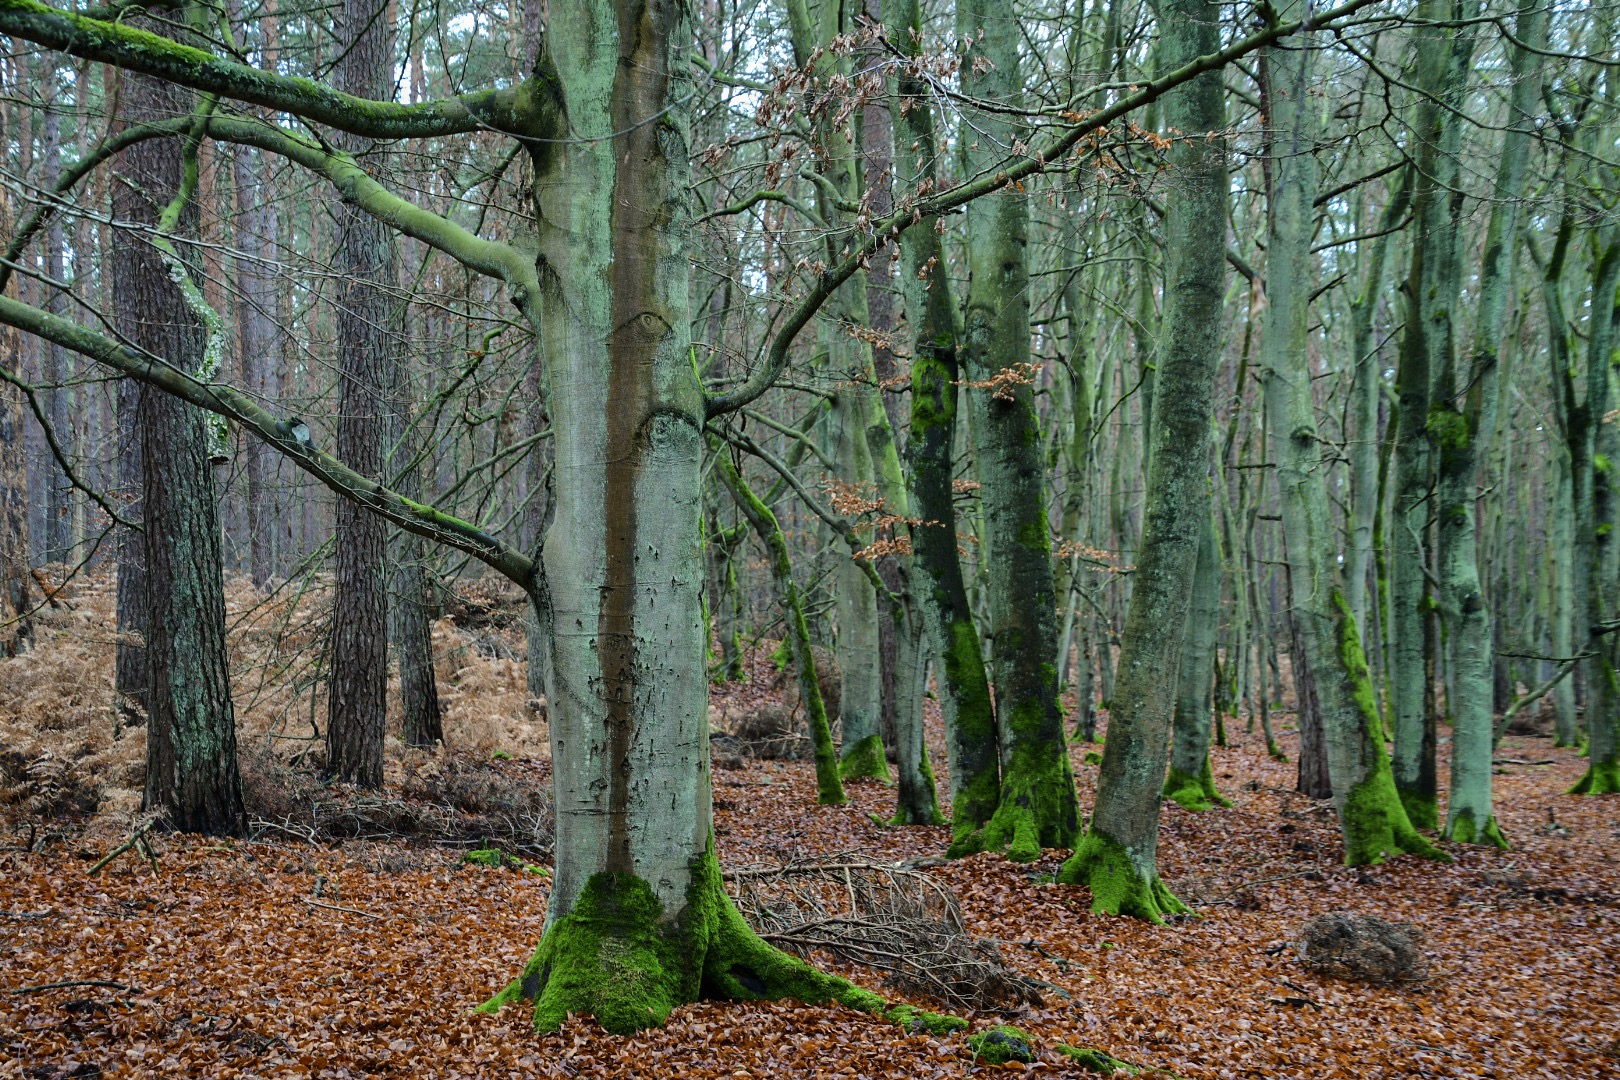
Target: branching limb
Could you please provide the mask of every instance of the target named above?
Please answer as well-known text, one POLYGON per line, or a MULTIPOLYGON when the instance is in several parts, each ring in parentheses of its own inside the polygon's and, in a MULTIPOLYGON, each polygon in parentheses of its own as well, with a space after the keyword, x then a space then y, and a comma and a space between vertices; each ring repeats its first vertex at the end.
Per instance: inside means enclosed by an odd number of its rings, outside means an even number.
POLYGON ((1339 6, 1313 15, 1307 20, 1281 21, 1239 39, 1213 53, 1198 58, 1121 96, 1111 105, 1084 116, 1076 116, 1072 125, 1041 147, 1011 157, 965 183, 935 195, 905 203, 889 215, 876 221, 841 261, 819 273, 809 293, 788 314, 773 339, 765 362, 735 389, 708 397, 706 412, 711 417, 733 411, 753 402, 775 382, 785 368, 791 343, 838 288, 869 261, 870 257, 917 223, 947 214, 981 197, 1023 181, 1047 169, 1076 147, 1086 135, 1121 119, 1190 80, 1301 31, 1308 23, 1312 30, 1333 29, 1376 0, 1351 0, 1339 6))
POLYGON ((336 457, 295 436, 293 428, 245 394, 229 386, 204 382, 158 357, 134 349, 66 319, 0 295, 0 322, 36 335, 190 403, 237 422, 342 497, 371 510, 402 529, 460 550, 482 561, 527 590, 534 586, 535 564, 525 553, 489 535, 477 526, 402 495, 354 471, 336 457))
POLYGON ((115 524, 134 530, 139 532, 140 525, 121 516, 101 492, 80 477, 58 439, 55 430, 38 398, 36 388, 5 367, 0 366, 0 379, 18 388, 23 394, 29 405, 30 410, 42 428, 50 452, 72 487, 82 492, 104 511, 115 524))
POLYGON ((283 75, 217 57, 204 51, 137 28, 59 10, 35 0, 0 0, 0 33, 82 58, 145 74, 205 93, 211 93, 292 114, 363 137, 384 139, 432 137, 491 128, 538 139, 558 134, 560 118, 552 88, 534 79, 509 88, 414 104, 370 100, 339 92, 315 80, 283 75))
POLYGON ((517 290, 535 291, 538 284, 533 260, 507 244, 482 238, 447 219, 395 195, 375 180, 349 155, 333 151, 261 121, 217 115, 208 119, 207 135, 216 140, 252 146, 283 157, 331 181, 343 198, 388 226, 444 252, 468 268, 507 283, 517 290))

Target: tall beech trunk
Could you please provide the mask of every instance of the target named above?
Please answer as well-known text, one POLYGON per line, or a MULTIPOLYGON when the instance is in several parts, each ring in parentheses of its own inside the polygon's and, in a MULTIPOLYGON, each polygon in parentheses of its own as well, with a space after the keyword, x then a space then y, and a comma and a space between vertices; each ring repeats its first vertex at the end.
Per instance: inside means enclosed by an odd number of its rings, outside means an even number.
POLYGON ((1318 188, 1312 111, 1321 107, 1308 91, 1310 51, 1304 43, 1266 50, 1270 180, 1266 283, 1269 317, 1261 348, 1263 379, 1284 527, 1292 609, 1320 708, 1329 769, 1348 865, 1381 861, 1386 855, 1401 852, 1440 855, 1412 826, 1397 796, 1383 740, 1383 731, 1354 616, 1336 581, 1337 554, 1327 491, 1327 471, 1316 427, 1309 354, 1313 201, 1318 188))
MULTIPOLYGON (((1612 536, 1617 523, 1613 472, 1620 455, 1615 422, 1609 419, 1617 361, 1614 346, 1620 314, 1616 293, 1620 280, 1620 225, 1606 224, 1596 237, 1584 397, 1572 408, 1567 408, 1574 505, 1574 566, 1580 588, 1575 613, 1580 620, 1574 637, 1584 641, 1588 772, 1569 790, 1576 794, 1607 794, 1620 792, 1620 633, 1616 627, 1620 574, 1620 544, 1612 536)), ((1573 403, 1573 388, 1566 388, 1563 395, 1573 403)))
MULTIPOLYGON (((950 769, 953 836, 949 856, 973 853, 978 832, 996 811, 1000 793, 1000 770, 995 738, 996 722, 979 636, 958 553, 956 514, 952 488, 960 371, 957 352, 961 334, 940 236, 932 229, 910 229, 901 236, 901 279, 913 347, 910 427, 906 449, 915 524, 911 529, 915 600, 933 642, 950 769)), ((899 146, 906 147, 897 157, 897 187, 904 191, 937 184, 939 164, 930 90, 922 80, 902 66, 893 105, 899 146)), ((917 0, 896 0, 886 5, 892 40, 901 48, 919 48, 922 15, 917 0)))
MULTIPOLYGON (((1160 331, 1144 520, 1131 597, 1110 704, 1110 719, 1090 829, 1059 873, 1059 880, 1091 886, 1094 910, 1132 915, 1155 922, 1186 909, 1159 880, 1156 861, 1161 801, 1182 650, 1201 537, 1212 518, 1208 476, 1215 376, 1220 362, 1228 189, 1223 91, 1220 75, 1212 73, 1199 76, 1164 96, 1164 121, 1177 138, 1168 152, 1178 182, 1167 191, 1163 224, 1166 260, 1164 317, 1160 331)), ((1161 33, 1156 62, 1168 71, 1218 48, 1220 11, 1212 0, 1163 0, 1154 7, 1161 33)))
MULTIPOLYGON (((969 281, 961 355, 985 539, 983 552, 992 650, 990 666, 997 704, 997 749, 1000 761, 1000 793, 996 811, 971 843, 982 850, 1003 850, 1015 861, 1035 861, 1044 847, 1072 848, 1080 833, 1080 818, 1059 699, 1056 656, 1058 632, 1040 431, 1031 376, 1028 256, 1029 202, 1020 185, 971 203, 967 224, 969 281)), ((973 43, 963 65, 963 90, 969 95, 1015 107, 1022 101, 1021 28, 987 0, 966 0, 957 9, 958 36, 973 43)), ((962 150, 965 176, 992 166, 1007 145, 1029 134, 1004 113, 969 110, 978 138, 962 150)))
MULTIPOLYGON (((865 572, 852 558, 841 556, 834 579, 837 626, 836 654, 840 678, 841 770, 843 778, 889 779, 882 735, 882 667, 880 653, 879 598, 865 572)), ((866 396, 854 385, 843 388, 830 416, 841 477, 869 493, 873 476, 872 458, 865 437, 866 396)), ((844 372, 857 351, 841 326, 822 331, 830 356, 841 358, 845 367, 834 361, 831 371, 844 372)))
POLYGON ((1213 521, 1206 520, 1198 542, 1197 559, 1174 706, 1169 772, 1164 783, 1164 796, 1190 810, 1199 811, 1232 804, 1216 790, 1209 756, 1213 725, 1215 666, 1220 614, 1222 567, 1213 521))
POLYGON ((1376 237, 1368 247, 1367 267, 1361 290, 1351 304, 1351 359, 1354 365, 1351 391, 1352 439, 1349 449, 1353 489, 1349 547, 1345 569, 1345 593, 1364 641, 1373 641, 1368 629, 1373 625, 1367 599, 1367 588, 1374 547, 1374 535, 1383 489, 1380 479, 1379 399, 1383 382, 1380 346, 1374 336, 1374 319, 1383 291, 1388 254, 1398 225, 1410 206, 1412 169, 1402 169, 1398 188, 1377 216, 1376 237))
MULTIPOLYGON (((1454 727, 1447 819, 1444 835, 1451 840, 1508 846, 1495 821, 1492 798, 1495 643, 1491 618, 1480 576, 1476 517, 1481 442, 1488 443, 1495 428, 1501 374, 1498 359, 1508 306, 1519 219, 1532 140, 1531 122, 1540 107, 1542 63, 1535 55, 1546 41, 1546 14, 1531 0, 1523 0, 1518 11, 1516 34, 1525 47, 1510 46, 1512 77, 1511 113, 1493 186, 1491 210, 1477 287, 1478 300, 1472 345, 1463 364, 1454 350, 1440 374, 1427 426, 1437 450, 1437 510, 1440 557, 1441 605, 1448 622, 1455 673, 1449 705, 1454 727)), ((1461 297, 1447 296, 1441 302, 1456 304, 1461 297)))
MULTIPOLYGON (((348 500, 339 500, 335 510, 336 588, 331 629, 328 724, 326 735, 327 769, 331 775, 368 787, 381 786, 387 709, 387 578, 385 568, 387 529, 384 520, 348 500)), ((340 384, 337 442, 339 456, 364 477, 379 479, 382 471, 382 398, 391 365, 400 362, 397 335, 400 313, 388 292, 398 275, 396 245, 389 227, 355 206, 343 201, 334 208, 337 278, 336 321, 340 384)), ((333 78, 339 90, 374 100, 393 97, 393 37, 385 0, 344 0, 338 31, 339 55, 333 78)), ((334 141, 345 150, 363 156, 370 141, 338 133, 334 141)))
POLYGON ((1414 231, 1410 272, 1405 287, 1407 317, 1401 341, 1397 382, 1399 405, 1395 507, 1390 552, 1392 650, 1389 665, 1395 741, 1393 769, 1397 791, 1411 823, 1420 829, 1437 826, 1437 778, 1433 671, 1437 660, 1438 631, 1427 571, 1435 455, 1428 428, 1434 381, 1455 348, 1456 297, 1460 296, 1459 205, 1452 193, 1459 190, 1461 123, 1458 112, 1467 85, 1474 45, 1473 28, 1458 22, 1463 8, 1459 0, 1422 0, 1417 15, 1425 23, 1413 32, 1413 46, 1420 96, 1414 107, 1415 178, 1412 199, 1414 231))
POLYGON ((572 1013, 591 1013, 610 1032, 660 1025, 674 1006, 705 996, 745 999, 791 996, 810 1003, 838 999, 870 1011, 882 1001, 765 944, 748 927, 725 894, 713 846, 701 600, 700 483, 706 405, 691 358, 688 229, 690 192, 688 8, 676 1, 587 0, 554 7, 539 69, 560 97, 570 138, 533 143, 538 282, 513 291, 536 330, 551 373, 549 406, 556 438, 556 516, 545 538, 534 601, 543 622, 555 795, 557 865, 544 936, 523 973, 484 1007, 532 1000, 536 1027, 553 1031, 572 1013))
POLYGON ((838 752, 832 737, 800 591, 794 578, 787 543, 775 513, 752 490, 731 461, 727 446, 715 445, 715 471, 766 550, 786 625, 787 639, 801 697, 808 715, 818 782, 818 803, 833 806, 847 801, 840 783, 838 752))
MULTIPOLYGON (((144 647, 138 654, 148 727, 144 809, 161 811, 168 826, 185 831, 240 835, 247 825, 237 765, 233 709, 229 685, 217 496, 208 454, 208 424, 202 411, 160 391, 136 392, 134 415, 120 418, 137 447, 141 481, 140 587, 144 647)), ((113 300, 119 332, 134 345, 187 370, 195 370, 204 353, 204 332, 152 242, 116 229, 111 253, 113 300)), ((186 161, 176 140, 155 140, 126 148, 118 164, 122 182, 114 184, 115 219, 157 229, 161 219, 177 217, 182 229, 195 222, 195 208, 182 208, 194 192, 197 167, 193 143, 186 161)), ((125 73, 119 95, 123 118, 132 124, 186 114, 191 95, 156 79, 125 73)))
MULTIPOLYGON (((841 771, 844 778, 889 779, 884 743, 885 719, 897 715, 893 693, 902 682, 894 677, 896 638, 894 618, 862 567, 848 560, 839 566, 834 582, 838 624, 837 653, 840 675, 841 771)), ((831 426, 841 478, 863 496, 879 493, 877 453, 884 448, 868 440, 879 413, 886 429, 887 419, 874 387, 875 372, 871 344, 851 331, 871 326, 868 276, 857 272, 828 301, 818 333, 828 371, 844 382, 834 403, 831 426)), ((822 220, 835 228, 849 220, 848 207, 863 203, 860 147, 852 142, 844 125, 827 112, 822 112, 813 130, 817 171, 816 206, 822 220)), ((855 5, 818 4, 813 10, 804 0, 788 0, 786 6, 795 61, 821 79, 832 81, 851 74, 852 59, 831 46, 836 37, 854 31, 856 16, 864 11, 855 5)), ((838 243, 830 233, 825 248, 829 263, 838 259, 838 243)), ((882 513, 903 515, 904 510, 886 506, 882 513)))

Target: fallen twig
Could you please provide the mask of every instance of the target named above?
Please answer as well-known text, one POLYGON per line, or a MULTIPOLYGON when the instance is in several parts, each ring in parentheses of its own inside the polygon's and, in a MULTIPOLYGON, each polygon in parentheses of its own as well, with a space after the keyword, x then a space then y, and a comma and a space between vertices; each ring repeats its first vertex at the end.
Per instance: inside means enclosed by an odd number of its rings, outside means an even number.
POLYGON ((156 818, 151 818, 135 828, 127 838, 88 870, 88 875, 93 876, 120 855, 134 848, 138 848, 151 864, 154 874, 157 872, 157 857, 145 836, 156 823, 156 818))
POLYGON ((306 898, 300 898, 306 905, 329 910, 359 915, 381 921, 386 920, 387 916, 357 909, 324 903, 306 898))
POLYGON ((100 987, 118 990, 133 994, 142 992, 138 987, 107 980, 66 980, 57 982, 22 987, 9 991, 13 995, 22 995, 58 989, 82 987, 100 987))

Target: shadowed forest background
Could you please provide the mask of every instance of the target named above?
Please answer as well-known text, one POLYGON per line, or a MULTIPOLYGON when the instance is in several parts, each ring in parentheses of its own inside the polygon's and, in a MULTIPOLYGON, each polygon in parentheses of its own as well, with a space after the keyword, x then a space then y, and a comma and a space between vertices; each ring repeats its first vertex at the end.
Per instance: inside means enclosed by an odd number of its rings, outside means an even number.
POLYGON ((0 0, 0 954, 0 1076, 256 1075, 955 1076, 988 1069, 1195 1077, 1619 1076, 1620 506, 1620 9, 1534 0, 1305 3, 710 0, 203 2, 74 7, 0 0))

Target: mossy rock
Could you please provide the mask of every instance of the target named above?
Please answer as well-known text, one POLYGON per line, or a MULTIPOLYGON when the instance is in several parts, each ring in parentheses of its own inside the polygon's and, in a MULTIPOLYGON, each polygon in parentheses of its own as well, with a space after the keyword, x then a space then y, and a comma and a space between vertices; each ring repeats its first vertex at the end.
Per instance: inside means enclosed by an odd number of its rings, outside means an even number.
POLYGON ((547 868, 531 864, 515 858, 498 848, 481 848, 467 851, 459 861, 460 865, 496 868, 506 867, 546 877, 551 876, 551 871, 547 868))
POLYGON ((976 1062, 992 1065, 1001 1065, 1013 1061, 1029 1063, 1034 1061, 1033 1043, 1030 1036, 1015 1027, 999 1025, 967 1037, 967 1043, 976 1062))
POLYGON ((1134 1076, 1141 1072, 1140 1068, 1099 1050, 1060 1043, 1055 1047, 1061 1055, 1074 1061, 1082 1067, 1092 1072, 1110 1076, 1122 1071, 1134 1076))
POLYGON ((1089 765, 1100 765, 1103 760, 1103 755, 1097 751, 1087 751, 1083 758, 1083 763, 1089 765))
POLYGON ((889 1006, 883 1012, 884 1018, 901 1026, 910 1033, 925 1033, 937 1036, 943 1036, 969 1027, 967 1020, 958 1017, 931 1012, 903 1003, 889 1006))

